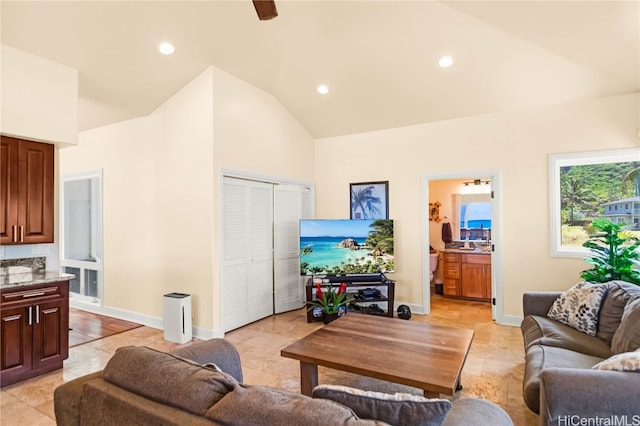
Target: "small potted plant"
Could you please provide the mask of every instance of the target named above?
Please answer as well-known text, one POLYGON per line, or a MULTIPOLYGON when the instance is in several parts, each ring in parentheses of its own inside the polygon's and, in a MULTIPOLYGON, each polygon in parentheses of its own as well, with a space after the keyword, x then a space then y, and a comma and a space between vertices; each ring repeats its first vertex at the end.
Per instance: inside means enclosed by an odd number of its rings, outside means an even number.
POLYGON ((622 280, 633 284, 640 285, 640 240, 631 231, 622 229, 627 225, 623 223, 615 224, 605 219, 595 219, 591 224, 597 232, 582 245, 590 250, 590 256, 584 260, 593 266, 593 269, 582 271, 581 276, 585 281, 593 283, 601 283, 613 280, 622 280))
POLYGON ((347 289, 347 283, 341 283, 337 290, 331 284, 323 290, 323 289, 320 283, 316 283, 316 300, 309 302, 310 306, 309 310, 321 308, 325 325, 345 314, 348 301, 346 289, 347 289))

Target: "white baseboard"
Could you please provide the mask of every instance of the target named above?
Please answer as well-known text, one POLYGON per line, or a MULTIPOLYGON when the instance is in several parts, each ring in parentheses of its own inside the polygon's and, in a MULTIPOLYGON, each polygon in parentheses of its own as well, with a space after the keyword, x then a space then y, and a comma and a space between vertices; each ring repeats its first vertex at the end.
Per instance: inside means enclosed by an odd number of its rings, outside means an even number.
POLYGON ((213 330, 204 328, 195 326, 197 327, 193 327, 193 337, 202 340, 208 340, 214 338, 225 338, 225 334, 220 328, 213 330))
MULTIPOLYGON (((70 307, 81 310, 101 315, 109 316, 115 318, 126 321, 134 322, 142 325, 161 330, 165 329, 163 318, 146 315, 122 309, 105 306, 101 306, 77 300, 70 299, 70 307)), ((213 330, 197 326, 192 326, 192 336, 197 339, 206 340, 213 338, 224 338, 224 333, 219 329, 213 330)))
POLYGON ((514 326, 518 327, 520 326, 523 319, 523 317, 522 316, 512 315, 504 315, 500 318, 496 318, 496 323, 503 325, 514 326))

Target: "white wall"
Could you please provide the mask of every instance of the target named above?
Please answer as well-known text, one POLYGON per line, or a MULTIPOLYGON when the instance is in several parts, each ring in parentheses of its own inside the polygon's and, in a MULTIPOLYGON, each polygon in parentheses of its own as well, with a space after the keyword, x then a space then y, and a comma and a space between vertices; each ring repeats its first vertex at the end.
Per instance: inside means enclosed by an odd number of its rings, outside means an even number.
POLYGON ((155 234, 154 212, 156 211, 154 187, 154 142, 150 117, 145 117, 81 133, 78 145, 60 150, 60 166, 62 175, 103 169, 103 268, 105 288, 103 298, 104 306, 156 316, 161 316, 160 304, 157 300, 158 292, 155 287, 163 267, 155 262, 157 245, 155 234))
MULTIPOLYGON (((254 174, 298 181, 313 182, 314 172, 313 158, 314 154, 313 138, 309 134, 273 96, 221 70, 214 68, 214 166, 217 173, 224 169, 229 170, 246 171, 254 174)), ((219 295, 221 258, 220 254, 221 236, 220 208, 221 174, 216 175, 214 229, 216 233, 214 254, 216 275, 214 277, 214 307, 219 305, 219 295)), ((216 322, 216 328, 221 322, 216 322)))
POLYGON ((219 277, 216 251, 219 243, 218 202, 220 169, 224 167, 298 179, 312 180, 313 140, 295 119, 271 96, 211 66, 148 117, 124 122, 81 133, 79 146, 61 150, 61 169, 63 174, 100 169, 104 169, 104 303, 110 314, 161 326, 163 294, 176 291, 191 294, 197 332, 204 337, 215 334, 219 324, 219 277))
POLYGON ((77 144, 78 122, 77 112, 78 96, 78 71, 5 45, 0 45, 1 95, 0 131, 4 134, 37 141, 70 144, 77 144))
POLYGON ((316 183, 316 214, 322 218, 346 218, 349 213, 348 183, 389 180, 390 219, 395 219, 397 302, 422 304, 422 215, 423 209, 422 178, 429 175, 465 173, 469 171, 498 170, 501 177, 501 244, 502 266, 501 277, 504 299, 503 310, 505 315, 521 316, 521 297, 525 290, 564 290, 579 280, 579 272, 588 266, 580 259, 554 258, 550 256, 548 155, 554 153, 638 147, 638 95, 622 96, 562 105, 514 111, 333 138, 317 140, 315 153, 316 183))
MULTIPOLYGON (((104 266, 104 307, 121 314, 134 313, 141 315, 137 320, 151 322, 157 326, 163 315, 163 295, 170 292, 191 293, 194 312, 211 310, 210 304, 211 296, 211 263, 212 237, 210 220, 212 200, 212 130, 211 125, 212 103, 212 77, 210 71, 203 73, 149 116, 112 125, 81 133, 79 146, 61 150, 61 174, 103 169, 104 266)), ((201 325, 211 327, 202 319, 201 325)))
POLYGON ((226 167, 249 170, 253 172, 310 181, 314 178, 313 159, 313 138, 280 103, 276 98, 221 70, 214 68, 214 112, 215 164, 217 168, 226 167))
MULTIPOLYGON (((152 222, 155 247, 149 266, 157 269, 156 282, 152 284, 156 294, 153 312, 160 312, 160 295, 172 292, 192 294, 191 300, 195 323, 206 328, 212 328, 212 312, 218 311, 211 306, 213 287, 213 241, 214 237, 212 217, 214 192, 213 139, 213 73, 210 67, 155 111, 151 116, 153 161, 150 173, 153 182, 154 208, 145 217, 152 222)), ((139 303, 135 303, 131 308, 136 309, 139 303)))

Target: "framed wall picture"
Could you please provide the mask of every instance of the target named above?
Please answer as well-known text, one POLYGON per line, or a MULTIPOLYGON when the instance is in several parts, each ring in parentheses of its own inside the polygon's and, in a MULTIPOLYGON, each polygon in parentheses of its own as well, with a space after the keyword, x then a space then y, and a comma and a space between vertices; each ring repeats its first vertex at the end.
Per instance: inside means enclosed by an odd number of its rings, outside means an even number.
POLYGON ((439 211, 441 204, 439 201, 437 201, 433 203, 429 203, 429 220, 432 221, 440 222, 441 220, 440 216, 439 215, 439 211))
POLYGON ((388 181, 374 182, 350 183, 350 219, 388 219, 389 214, 388 197, 388 181))
POLYGON ((581 245, 589 238, 591 222, 596 218, 603 218, 615 223, 625 223, 628 230, 640 236, 640 169, 640 149, 616 150, 549 155, 551 254, 557 257, 584 257, 589 251, 581 245))

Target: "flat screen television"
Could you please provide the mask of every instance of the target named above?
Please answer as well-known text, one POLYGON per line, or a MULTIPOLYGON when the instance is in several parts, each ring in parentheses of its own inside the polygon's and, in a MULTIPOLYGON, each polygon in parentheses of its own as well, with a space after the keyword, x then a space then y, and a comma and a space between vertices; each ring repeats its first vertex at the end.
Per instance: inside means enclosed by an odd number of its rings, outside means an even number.
POLYGON ((336 220, 302 219, 300 223, 300 274, 304 276, 385 273, 394 272, 394 249, 393 220, 381 219, 372 220, 362 219, 358 220, 340 219, 336 220))

